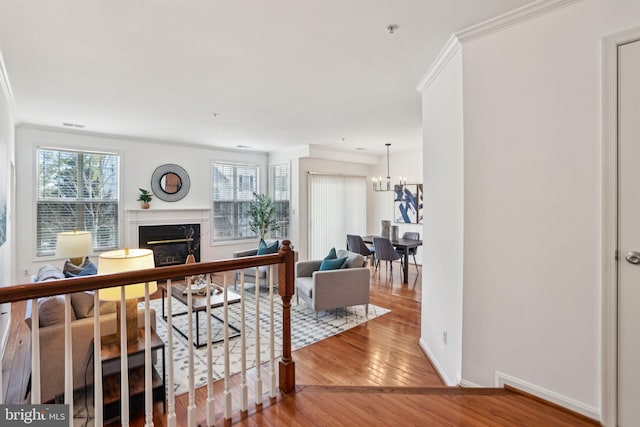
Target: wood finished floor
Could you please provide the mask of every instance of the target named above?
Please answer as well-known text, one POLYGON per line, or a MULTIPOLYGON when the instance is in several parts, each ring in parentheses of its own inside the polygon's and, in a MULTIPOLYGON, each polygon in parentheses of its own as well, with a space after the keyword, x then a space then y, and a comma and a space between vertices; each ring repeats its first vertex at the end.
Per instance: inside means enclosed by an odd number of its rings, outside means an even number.
MULTIPOLYGON (((249 371, 247 380, 251 402, 248 413, 234 412, 232 420, 225 422, 222 417, 223 385, 221 381, 215 383, 216 425, 269 426, 551 426, 591 426, 600 424, 514 392, 502 389, 466 389, 445 387, 419 346, 420 326, 421 278, 413 265, 410 269, 409 284, 402 284, 397 265, 393 275, 386 279, 384 271, 371 278, 371 303, 390 309, 389 313, 340 334, 294 352, 293 357, 296 364, 297 392, 289 395, 277 394, 276 399, 262 398, 262 405, 255 405, 254 383, 258 370, 249 371)), ((21 304, 14 304, 12 310, 12 327, 3 369, 3 391, 8 403, 19 402, 24 393, 30 368, 29 334, 23 322, 24 310, 21 304)), ((187 425, 188 394, 176 398, 177 426, 187 425)), ((197 389, 195 397, 200 424, 205 426, 207 389, 197 389)), ((238 408, 240 376, 235 374, 232 378, 232 396, 234 408, 238 408)), ((160 404, 155 404, 154 423, 159 426, 168 425, 160 404)), ((261 372, 265 394, 269 386, 268 366, 263 365, 261 372)), ((144 426, 144 415, 139 411, 132 419, 130 426, 144 426)))

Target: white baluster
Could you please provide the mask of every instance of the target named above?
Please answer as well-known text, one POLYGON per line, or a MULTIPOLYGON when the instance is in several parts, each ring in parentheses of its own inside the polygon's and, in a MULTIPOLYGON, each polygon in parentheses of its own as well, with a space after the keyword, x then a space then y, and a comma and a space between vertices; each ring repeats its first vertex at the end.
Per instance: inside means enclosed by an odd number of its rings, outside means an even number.
POLYGON ((121 312, 120 323, 120 342, 121 378, 121 400, 121 416, 120 420, 123 427, 128 427, 129 423, 129 391, 128 368, 127 334, 126 319, 126 308, 125 287, 121 285, 121 293, 120 308, 121 312))
POLYGON ((240 310, 241 324, 241 394, 241 411, 248 411, 248 388, 246 378, 246 330, 245 307, 245 280, 244 271, 241 271, 240 275, 241 289, 241 306, 240 310))
POLYGON ((228 305, 227 282, 227 277, 225 273, 223 281, 223 310, 224 322, 223 326, 224 336, 224 396, 225 400, 224 413, 224 419, 231 419, 232 404, 230 388, 230 371, 229 348, 229 339, 228 316, 228 305))
POLYGON ((103 427, 103 395, 102 372, 101 341, 100 314, 100 303, 98 290, 94 294, 94 350, 94 423, 95 427, 103 427))
POLYGON ((153 397, 152 374, 151 336, 150 306, 149 283, 145 281, 145 327, 144 331, 145 339, 145 410, 146 414, 145 423, 145 427, 149 427, 153 426, 153 397))
POLYGON ((169 363, 166 368, 168 372, 168 382, 167 386, 168 388, 167 419, 168 427, 176 427, 175 400, 174 392, 173 347, 173 337, 172 314, 172 284, 171 279, 168 279, 166 291, 167 299, 167 334, 168 338, 167 340, 168 352, 167 359, 169 363))
POLYGON ((206 307, 207 329, 207 409, 207 425, 212 427, 215 423, 215 403, 213 385, 213 381, 212 366, 213 362, 212 357, 212 328, 211 305, 211 275, 207 273, 206 298, 206 307))
POLYGON ((39 328, 39 312, 38 299, 32 299, 32 331, 31 335, 32 355, 31 364, 32 370, 31 383, 31 404, 41 404, 41 386, 40 363, 40 351, 39 328))
POLYGON ((270 383, 270 397, 273 398, 276 396, 276 385, 275 362, 275 347, 274 332, 275 328, 274 315, 274 265, 270 265, 269 270, 269 295, 270 329, 270 363, 269 367, 270 383))
POLYGON ((260 325, 260 304, 259 273, 259 268, 256 266, 256 275, 255 298, 255 323, 256 343, 255 347, 256 357, 256 367, 255 400, 256 405, 262 404, 262 387, 261 364, 260 325))
POLYGON ((189 359, 189 367, 188 371, 189 377, 188 424, 189 427, 196 427, 196 411, 195 396, 194 373, 194 360, 193 337, 193 328, 192 311, 193 303, 191 276, 187 277, 187 278, 187 305, 188 327, 188 344, 189 350, 188 355, 189 359))
POLYGON ((71 309, 72 311, 70 294, 65 294, 65 336, 64 340, 65 344, 65 394, 64 403, 69 405, 69 413, 71 414, 69 422, 70 427, 73 427, 73 416, 74 412, 73 405, 73 378, 72 347, 71 320, 71 309))

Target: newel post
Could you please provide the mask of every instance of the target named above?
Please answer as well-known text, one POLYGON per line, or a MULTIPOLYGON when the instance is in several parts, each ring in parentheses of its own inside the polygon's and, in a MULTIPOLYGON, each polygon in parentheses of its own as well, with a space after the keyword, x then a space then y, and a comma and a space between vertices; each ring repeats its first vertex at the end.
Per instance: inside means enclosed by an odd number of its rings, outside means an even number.
POLYGON ((283 309, 282 319, 283 335, 282 341, 283 351, 281 360, 279 363, 279 387, 283 393, 290 393, 295 391, 295 364, 292 358, 291 343, 291 299, 294 294, 295 268, 295 255, 291 248, 289 240, 284 240, 281 248, 279 254, 285 257, 284 263, 278 265, 278 292, 282 299, 283 309))

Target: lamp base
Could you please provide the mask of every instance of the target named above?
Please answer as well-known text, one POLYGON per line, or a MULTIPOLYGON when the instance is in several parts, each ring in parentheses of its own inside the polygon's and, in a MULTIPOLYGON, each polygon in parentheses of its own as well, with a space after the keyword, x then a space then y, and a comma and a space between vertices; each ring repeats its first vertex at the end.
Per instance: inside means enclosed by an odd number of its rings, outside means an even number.
MULTIPOLYGON (((126 335, 128 345, 135 344, 138 340, 138 319, 137 299, 126 300, 125 309, 126 335)), ((119 344, 120 343, 122 331, 121 330, 121 324, 122 308, 120 302, 116 302, 117 306, 117 329, 116 336, 119 344)))

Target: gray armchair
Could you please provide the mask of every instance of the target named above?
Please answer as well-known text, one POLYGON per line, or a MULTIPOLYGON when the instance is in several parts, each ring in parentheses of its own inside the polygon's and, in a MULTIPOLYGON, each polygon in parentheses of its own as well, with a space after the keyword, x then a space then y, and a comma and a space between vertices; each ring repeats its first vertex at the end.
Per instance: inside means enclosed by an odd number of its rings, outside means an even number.
POLYGON ((337 250, 337 258, 347 257, 347 267, 337 270, 319 271, 322 260, 301 261, 296 263, 295 272, 296 297, 298 302, 301 297, 316 313, 325 310, 365 304, 365 310, 368 315, 370 275, 370 268, 364 267, 366 260, 362 255, 344 250, 337 250))
MULTIPOLYGON (((245 280, 254 280, 258 286, 263 286, 268 287, 269 283, 268 280, 268 271, 270 266, 259 266, 256 278, 256 267, 243 269, 245 280)), ((258 249, 257 247, 255 248, 234 252, 232 256, 234 258, 253 256, 257 255, 258 249)), ((277 267, 274 267, 274 287, 277 287, 278 281, 278 272, 277 267)), ((240 271, 236 271, 234 275, 234 285, 235 287, 240 279, 240 271)), ((265 243, 270 244, 276 240, 266 240, 265 243)), ((281 248, 281 241, 279 244, 279 248, 281 248)))

